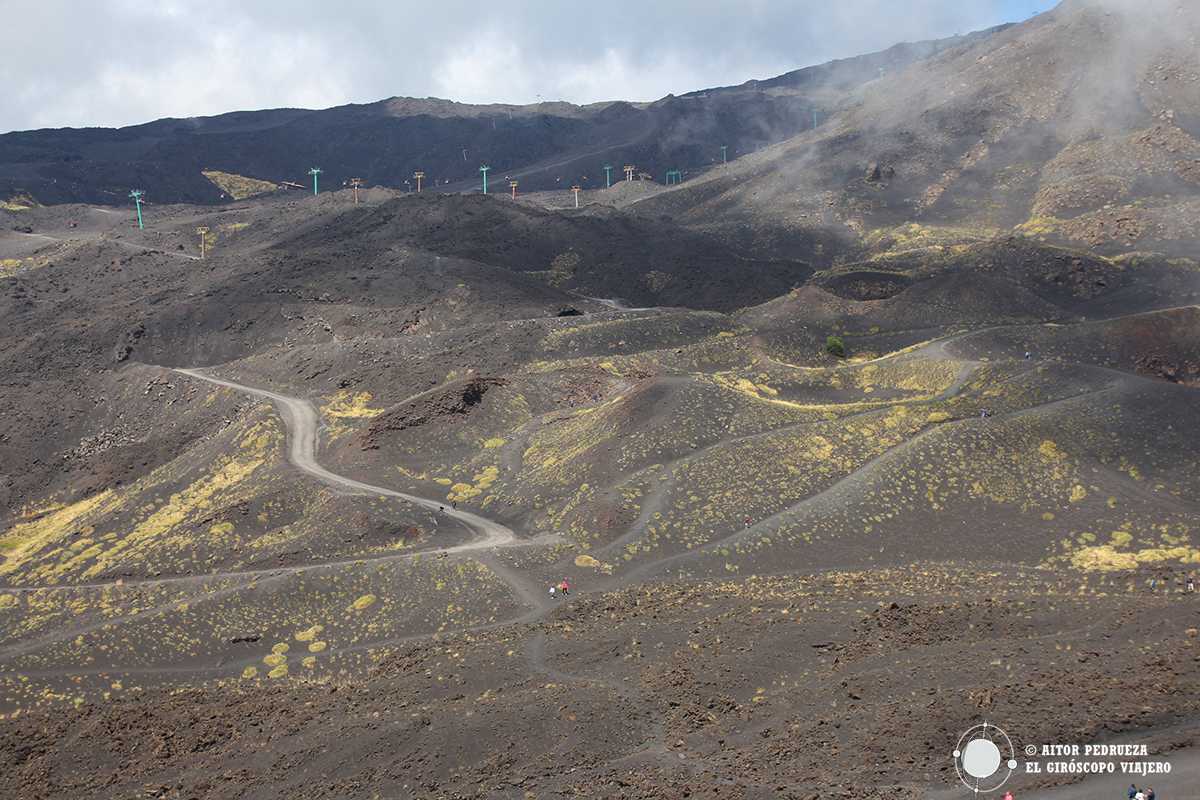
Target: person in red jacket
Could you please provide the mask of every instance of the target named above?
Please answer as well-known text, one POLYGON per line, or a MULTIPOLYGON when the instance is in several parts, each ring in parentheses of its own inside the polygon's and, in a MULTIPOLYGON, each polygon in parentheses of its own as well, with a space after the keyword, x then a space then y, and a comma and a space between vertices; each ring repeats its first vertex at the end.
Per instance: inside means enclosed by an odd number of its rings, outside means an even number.
POLYGON ((562 595, 568 595, 569 593, 570 585, 568 579, 564 577, 560 584, 558 588, 562 595))

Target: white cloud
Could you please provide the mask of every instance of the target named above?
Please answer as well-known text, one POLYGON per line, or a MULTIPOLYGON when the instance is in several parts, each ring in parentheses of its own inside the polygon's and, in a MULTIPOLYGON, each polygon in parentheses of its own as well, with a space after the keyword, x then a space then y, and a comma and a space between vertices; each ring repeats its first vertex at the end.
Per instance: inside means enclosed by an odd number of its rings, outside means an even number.
POLYGON ((709 0, 612 0, 603 4, 568 4, 553 0, 519 0, 483 6, 469 0, 377 2, 344 0, 332 5, 322 0, 166 0, 150 3, 133 0, 42 0, 5 11, 7 24, 0 31, 0 86, 0 131, 40 126, 133 124, 165 116, 189 117, 242 109, 288 106, 317 107, 403 95, 435 95, 468 102, 532 102, 538 97, 584 102, 616 98, 642 100, 776 74, 796 67, 885 47, 899 40, 943 36, 998 22, 1004 0, 743 0, 734 3, 709 0))
POLYGON ((237 109, 270 106, 320 107, 342 103, 351 91, 350 75, 327 67, 337 59, 320 40, 308 35, 255 34, 245 30, 216 32, 202 45, 189 47, 160 62, 143 63, 136 55, 100 64, 87 80, 60 87, 53 92, 33 90, 29 121, 35 127, 66 124, 124 124, 167 116, 184 117, 217 114, 237 109))
POLYGON ((431 70, 433 94, 468 103, 513 102, 526 102, 533 89, 533 81, 521 57, 520 49, 513 43, 482 47, 475 43, 462 42, 453 46, 431 70))

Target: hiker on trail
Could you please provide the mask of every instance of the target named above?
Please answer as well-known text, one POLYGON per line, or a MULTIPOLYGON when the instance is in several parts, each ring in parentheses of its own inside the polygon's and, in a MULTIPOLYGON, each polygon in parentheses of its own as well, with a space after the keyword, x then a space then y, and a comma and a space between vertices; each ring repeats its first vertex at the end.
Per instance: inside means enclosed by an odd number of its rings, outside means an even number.
POLYGON ((1186 579, 1185 590, 1188 593, 1195 593, 1195 579, 1194 574, 1189 574, 1186 579))
POLYGON ((1031 358, 1031 352, 1027 351, 1024 354, 1025 361, 1026 360, 1030 360, 1031 358))
POLYGON ((558 587, 561 594, 565 596, 569 594, 569 590, 570 586, 568 579, 564 577, 558 587))
POLYGON ((552 598, 554 597, 556 591, 556 587, 552 585, 549 589, 549 593, 552 598))
POLYGON ((439 506, 439 512, 444 514, 445 512, 444 506, 440 505, 439 506))
POLYGON ((745 518, 745 524, 746 528, 750 527, 751 523, 751 518, 748 514, 745 518))

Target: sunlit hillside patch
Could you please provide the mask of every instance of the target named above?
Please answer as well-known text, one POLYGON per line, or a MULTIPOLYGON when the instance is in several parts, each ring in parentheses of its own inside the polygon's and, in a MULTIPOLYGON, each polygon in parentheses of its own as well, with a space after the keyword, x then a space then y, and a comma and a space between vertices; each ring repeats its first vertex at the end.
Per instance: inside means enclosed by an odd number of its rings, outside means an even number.
POLYGON ((647 523, 645 535, 625 546, 622 558, 629 562, 664 547, 669 550, 697 548, 730 531, 738 531, 755 524, 827 489, 868 462, 916 434, 927 424, 922 417, 898 407, 841 421, 823 421, 792 430, 771 432, 709 449, 674 466, 671 486, 659 513, 647 523))
POLYGON ((219 456, 212 462, 198 466, 187 452, 135 482, 19 522, 0 537, 0 574, 20 575, 19 582, 61 583, 72 578, 97 578, 122 564, 147 572, 156 569, 195 569, 197 558, 229 550, 239 544, 238 532, 229 520, 203 519, 214 510, 248 498, 265 488, 262 482, 250 479, 263 465, 279 457, 282 435, 274 418, 247 426, 233 443, 233 452, 219 456))
POLYGON ((370 406, 373 398, 370 392, 352 392, 348 390, 340 390, 319 408, 326 421, 326 434, 330 440, 336 439, 349 432, 357 421, 372 419, 384 413, 384 409, 370 406))
POLYGON ((558 326, 546 333, 542 340, 541 348, 548 357, 572 359, 581 355, 610 356, 636 352, 647 353, 653 358, 655 351, 693 347, 706 340, 721 338, 723 342, 735 334, 728 330, 728 320, 722 315, 704 311, 672 310, 639 316, 627 315, 606 319, 575 318, 575 322, 558 326))
POLYGON ((1200 549, 1186 546, 1163 548, 1145 548, 1137 550, 1123 550, 1111 544, 1080 548, 1070 555, 1070 564, 1079 570, 1108 572, 1132 570, 1149 565, 1174 566, 1192 568, 1200 564, 1200 549))
POLYGON ((489 465, 473 475, 471 483, 458 482, 452 485, 446 497, 449 502, 464 502, 473 501, 488 492, 500 474, 497 466, 489 465))
MULTIPOLYGON (((100 587, 88 593, 75 593, 60 590, 46 589, 7 595, 12 598, 12 604, 7 606, 11 616, 0 629, 4 632, 3 640, 16 641, 39 635, 85 619, 111 621, 129 614, 131 609, 140 607, 138 603, 149 605, 161 604, 166 608, 182 596, 164 587, 140 591, 115 584, 100 587)), ((0 611, 6 603, 0 600, 0 611)))
POLYGON ((584 415, 577 415, 554 426, 541 428, 534 433, 524 454, 524 479, 541 485, 550 484, 559 486, 576 485, 586 482, 587 462, 579 457, 589 449, 598 446, 613 436, 622 401, 614 400, 584 415))
POLYGON ((947 360, 913 359, 897 362, 886 360, 844 367, 794 369, 786 365, 765 365, 767 369, 751 374, 715 373, 710 377, 717 385, 755 399, 801 413, 826 413, 835 415, 889 407, 895 404, 929 402, 951 387, 964 369, 962 365, 947 360))
POLYGON ((315 641, 317 636, 324 630, 324 626, 320 624, 314 624, 308 628, 295 633, 294 638, 299 642, 310 642, 315 641))
POLYGON ((611 574, 613 570, 613 565, 600 561, 591 555, 581 554, 574 559, 574 563, 577 567, 596 570, 605 574, 611 574))
MULTIPOLYGON (((745 512, 776 501, 771 495, 800 498, 806 490, 805 470, 797 467, 779 482, 767 481, 737 497, 727 496, 730 485, 696 487, 691 484, 695 466, 726 451, 733 452, 752 445, 721 439, 772 436, 771 429, 799 425, 827 424, 834 437, 814 429, 795 432, 803 452, 813 453, 814 469, 840 469, 835 457, 847 432, 837 420, 845 415, 874 420, 882 434, 863 434, 881 445, 900 443, 894 434, 949 420, 957 415, 939 408, 921 390, 946 390, 963 369, 954 362, 915 358, 912 363, 863 365, 805 370, 762 364, 764 370, 743 374, 693 375, 673 389, 670 439, 659 440, 657 428, 642 417, 635 436, 620 436, 629 400, 613 403, 537 431, 525 456, 517 489, 520 495, 536 487, 560 500, 544 507, 550 529, 586 546, 597 544, 613 534, 598 532, 590 520, 598 494, 592 480, 604 480, 596 462, 576 454, 599 448, 605 453, 604 463, 625 470, 648 470, 632 474, 619 490, 632 517, 644 516, 646 496, 667 504, 652 509, 644 530, 622 555, 626 561, 643 549, 671 542, 702 541, 676 525, 692 530, 738 522, 745 512), (814 390, 844 392, 847 402, 768 402, 783 389, 796 397, 814 390), (865 389, 892 383, 895 400, 864 401, 865 389), (684 510, 699 497, 708 497, 707 508, 698 512, 684 510), (930 403, 929 411, 908 408, 909 403, 930 403), (565 468, 562 483, 544 481, 565 468), (565 496, 555 487, 572 485, 579 487, 565 496), (664 459, 667 465, 656 477, 651 473, 664 459), (648 479, 650 489, 639 489, 648 479)), ((740 484, 740 475, 753 463, 759 472, 781 462, 779 456, 765 455, 746 459, 745 465, 728 465, 713 471, 719 482, 740 484)), ((859 419, 850 426, 855 430, 865 425, 859 419)))
POLYGON ((87 520, 99 519, 122 505, 122 499, 111 490, 105 491, 50 512, 30 521, 18 523, 0 536, 0 575, 9 575, 26 570, 34 562, 48 561, 61 554, 67 554, 68 559, 74 557, 66 548, 66 541, 76 530, 87 529, 94 532, 94 525, 87 525, 87 520))
POLYGON ((336 419, 350 419, 373 418, 383 413, 383 409, 369 407, 373 397, 369 392, 352 392, 348 390, 342 390, 337 393, 321 407, 322 415, 336 419))
POLYGON ((350 605, 350 608, 355 611, 361 611, 367 608, 374 604, 377 598, 374 594, 367 594, 359 597, 350 605))
MULTIPOLYGON (((95 577, 128 559, 143 559, 150 556, 151 550, 160 559, 167 553, 179 553, 192 549, 195 544, 186 522, 211 509, 217 502, 228 503, 232 498, 251 494, 256 488, 249 478, 275 455, 282 440, 277 424, 272 420, 259 423, 242 434, 236 455, 222 457, 202 476, 168 498, 153 505, 151 511, 128 532, 94 552, 85 552, 57 566, 52 574, 68 574, 78 571, 85 577, 95 577)), ((231 527, 227 529, 219 528, 218 536, 227 536, 233 532, 231 527)))
POLYGON ((1107 536, 1084 532, 1062 540, 1055 553, 1047 559, 1047 564, 1053 566, 1066 566, 1083 571, 1115 572, 1135 570, 1146 567, 1160 567, 1170 569, 1193 569, 1200 561, 1200 549, 1192 545, 1196 532, 1194 522, 1190 519, 1173 518, 1167 515, 1158 520, 1142 515, 1129 517, 1107 536))
POLYGON ((1024 235, 1041 239, 1059 232, 1063 225, 1063 221, 1052 216, 1034 215, 1016 227, 1016 231, 1024 235))
POLYGON ((0 209, 11 212, 21 212, 40 207, 40 205, 31 195, 21 192, 10 195, 6 200, 0 200, 0 209))
POLYGON ((872 260, 880 260, 914 251, 933 250, 939 252, 953 252, 952 248, 963 246, 993 238, 999 231, 994 228, 954 227, 922 224, 914 222, 894 227, 877 229, 869 232, 864 236, 864 245, 873 252, 872 260))
POLYGON ((201 174, 221 190, 236 200, 241 200, 275 191, 280 188, 277 184, 271 182, 217 170, 202 170, 201 174))
MULTIPOLYGON (((494 622, 517 609, 506 584, 484 565, 464 559, 448 560, 414 557, 389 561, 346 563, 327 569, 245 578, 214 576, 202 585, 171 583, 125 586, 115 585, 86 590, 60 589, 27 593, 21 606, 0 609, 0 617, 18 613, 21 624, 5 628, 15 642, 29 644, 24 653, 9 656, 6 667, 27 672, 51 663, 91 669, 115 662, 128 667, 149 668, 183 659, 216 658, 225 653, 237 654, 228 676, 242 675, 245 679, 294 677, 298 665, 319 670, 332 657, 342 666, 361 668, 354 651, 371 642, 405 634, 451 630, 494 622), (81 625, 79 635, 68 638, 41 635, 66 625, 81 625), (259 638, 234 642, 249 632, 262 632, 259 638), (245 670, 247 656, 255 670, 245 670)), ((31 706, 63 701, 41 694, 42 683, 33 682, 9 696, 31 706)), ((139 691, 141 679, 128 680, 123 691, 139 691)))

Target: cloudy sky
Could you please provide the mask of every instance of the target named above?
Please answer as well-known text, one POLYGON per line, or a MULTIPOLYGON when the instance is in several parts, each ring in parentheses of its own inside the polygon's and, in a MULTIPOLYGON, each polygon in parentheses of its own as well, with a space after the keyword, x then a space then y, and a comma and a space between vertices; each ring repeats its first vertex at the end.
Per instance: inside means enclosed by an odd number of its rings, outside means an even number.
POLYGON ((398 96, 439 96, 466 102, 534 102, 540 99, 563 99, 580 103, 614 98, 641 100, 778 74, 798 67, 884 48, 898 41, 940 37, 1024 18, 1053 6, 1056 0, 603 0, 591 3, 566 0, 422 0, 0 0, 0 87, 0 132, 44 127, 119 126, 161 118, 209 115, 232 110, 287 106, 322 107, 398 96))

